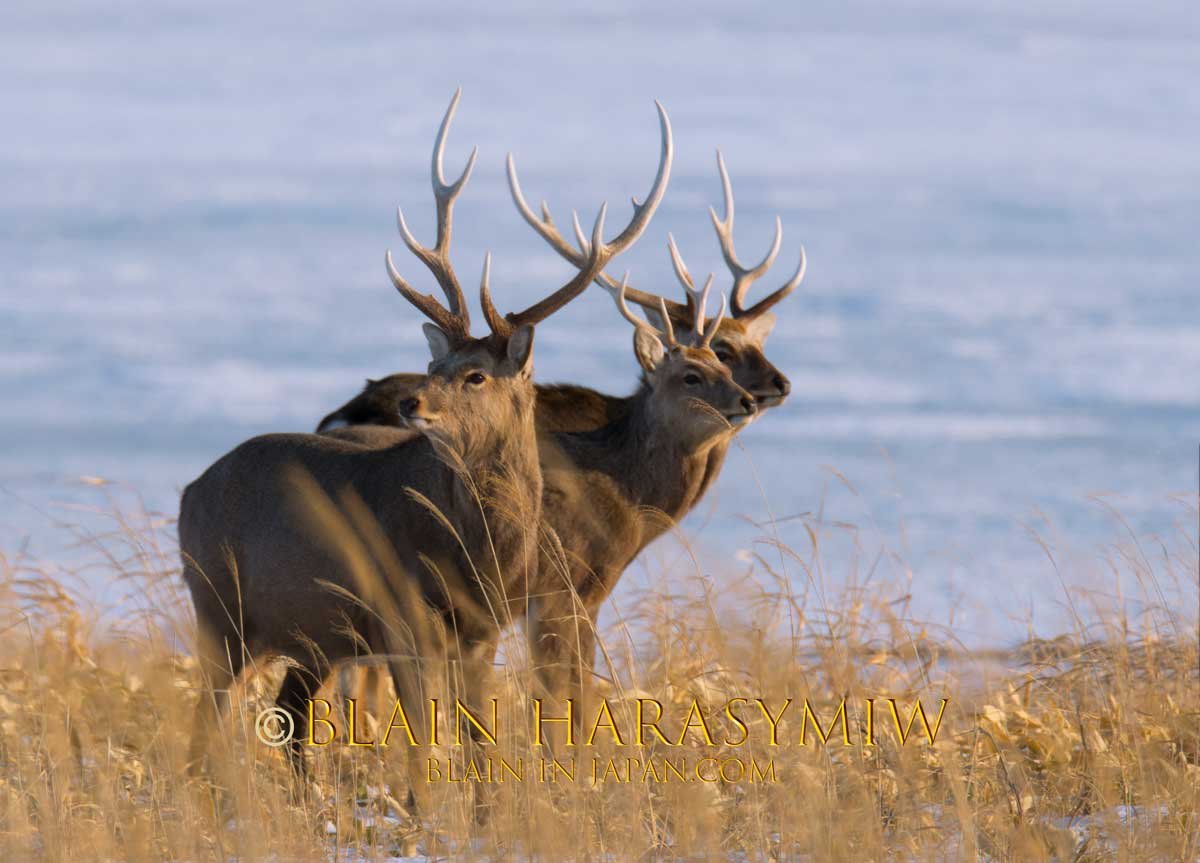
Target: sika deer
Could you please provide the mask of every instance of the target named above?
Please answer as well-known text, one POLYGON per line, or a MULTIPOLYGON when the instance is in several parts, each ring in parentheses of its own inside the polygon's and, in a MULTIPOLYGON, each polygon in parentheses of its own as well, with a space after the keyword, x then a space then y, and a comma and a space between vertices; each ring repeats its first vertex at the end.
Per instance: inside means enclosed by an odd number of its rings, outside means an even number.
MULTIPOLYGON (((464 702, 473 705, 513 595, 526 596, 535 573, 542 484, 535 439, 532 370, 533 326, 580 294, 614 256, 629 247, 644 231, 666 188, 672 154, 669 120, 658 105, 663 144, 658 174, 645 204, 636 206, 632 222, 610 243, 603 242, 604 206, 600 207, 586 261, 567 284, 524 311, 501 316, 491 302, 486 258, 479 298, 492 333, 472 339, 466 301, 449 261, 452 208, 474 165, 474 151, 458 181, 447 183, 441 170, 445 140, 460 94, 456 93, 437 132, 431 171, 437 210, 437 239, 433 249, 419 245, 398 213, 404 243, 433 273, 449 305, 412 289, 386 257, 388 273, 399 292, 433 322, 423 325, 433 358, 424 380, 399 407, 405 429, 378 428, 356 440, 317 435, 275 434, 251 439, 220 459, 183 492, 179 527, 184 576, 192 595, 200 631, 200 659, 214 697, 202 697, 196 715, 191 760, 200 765, 208 731, 246 661, 280 655, 292 661, 276 703, 297 720, 332 664, 367 650, 386 653, 397 694, 419 740, 428 742, 427 711, 421 709, 422 665, 452 654, 462 662, 464 702)), ((304 772, 299 735, 289 750, 294 766, 304 772)))
MULTIPOLYGON (((634 556, 688 512, 703 491, 712 451, 726 447, 734 432, 757 413, 755 400, 738 385, 710 348, 724 313, 707 320, 704 309, 712 281, 711 275, 701 292, 687 285, 695 315, 688 345, 677 341, 664 304, 660 304, 661 332, 630 312, 625 302, 626 283, 620 284, 614 296, 621 313, 635 326, 634 351, 643 372, 642 384, 615 419, 597 429, 581 432, 539 431, 538 443, 543 479, 543 521, 558 541, 561 555, 548 550, 541 556, 536 592, 527 599, 532 607, 531 636, 537 670, 546 689, 557 696, 569 692, 578 704, 583 698, 595 650, 593 624, 597 610, 634 556)), ((368 440, 380 427, 360 426, 336 431, 337 436, 368 440)), ((511 607, 515 618, 523 611, 520 602, 511 607)))
MULTIPOLYGON (((773 264, 781 244, 781 224, 777 218, 774 242, 763 259, 753 267, 744 267, 737 258, 732 237, 734 206, 731 186, 723 159, 718 151, 718 167, 724 195, 725 218, 709 208, 725 261, 733 276, 733 319, 719 317, 709 339, 713 353, 732 371, 733 380, 754 394, 759 411, 782 403, 790 388, 786 378, 763 356, 762 345, 775 323, 770 309, 795 289, 804 276, 806 262, 803 247, 796 272, 778 289, 751 307, 745 305, 746 290, 773 264)), ((595 659, 591 624, 602 600, 610 593, 624 567, 614 569, 602 547, 606 540, 603 530, 597 530, 595 544, 564 539, 564 550, 575 553, 592 566, 592 575, 579 578, 572 585, 582 603, 571 601, 560 589, 554 601, 543 601, 532 625, 539 663, 546 669, 544 678, 552 691, 563 691, 552 679, 570 665, 573 692, 578 695, 595 659), (563 663, 563 656, 574 656, 574 661, 563 663)), ((556 451, 557 444, 546 447, 554 432, 590 432, 604 440, 606 427, 627 420, 645 389, 630 397, 613 397, 584 387, 568 385, 538 385, 536 415, 544 476, 550 476, 548 452, 556 451)), ((345 424, 394 424, 397 404, 422 379, 420 375, 402 373, 369 383, 360 395, 322 420, 319 431, 345 424)), ((694 284, 672 238, 670 249, 675 272, 687 292, 687 303, 678 303, 624 286, 624 294, 649 311, 661 331, 673 325, 698 334, 694 284)), ((669 515, 676 521, 698 502, 720 471, 731 436, 724 436, 707 449, 707 459, 697 477, 693 462, 686 462, 687 490, 675 494, 669 515)), ((560 235, 544 202, 540 220, 525 203, 511 156, 508 163, 510 186, 515 203, 527 222, 559 253, 574 263, 584 256, 560 235)), ((560 534, 577 535, 572 529, 564 529, 557 515, 573 511, 559 500, 550 505, 551 488, 547 489, 546 519, 560 534)), ((590 506, 588 483, 580 480, 573 502, 590 506)), ((596 281, 613 294, 621 287, 603 272, 596 281)), ((674 463, 655 460, 647 464, 669 474, 674 463)), ((564 478, 577 466, 558 460, 564 478)), ((604 517, 614 523, 620 519, 611 511, 604 517)), ((581 248, 588 246, 576 226, 581 248)), ((550 578, 561 587, 563 578, 550 578)), ((639 550, 654 536, 638 544, 639 550)), ((645 465, 630 470, 637 474, 645 465)))
MULTIPOLYGON (((719 219, 711 207, 710 212, 724 258, 732 276, 730 314, 722 319, 712 345, 715 354, 729 367, 735 380, 755 397, 760 411, 782 404, 790 392, 790 382, 764 355, 764 345, 777 320, 771 309, 794 290, 803 278, 807 261, 802 247, 799 268, 781 287, 750 307, 745 306, 748 288, 767 272, 777 257, 782 241, 782 224, 777 217, 774 240, 764 258, 752 267, 745 267, 738 261, 733 240, 734 198, 723 158, 718 150, 718 167, 723 189, 725 216, 719 219)), ((582 431, 596 429, 621 415, 628 407, 629 399, 570 384, 537 384, 537 421, 539 429, 554 431, 582 431)), ((368 380, 360 394, 320 420, 317 433, 351 425, 399 425, 397 406, 424 377, 414 373, 397 373, 378 380, 368 380)), ((544 202, 540 219, 524 200, 511 156, 508 165, 510 188, 515 203, 522 216, 554 250, 577 266, 583 260, 581 252, 559 233, 544 202)), ((680 331, 691 331, 694 321, 693 302, 679 303, 651 293, 627 288, 627 298, 657 317, 664 302, 672 322, 680 331)), ((617 289, 618 282, 603 272, 596 281, 611 292, 617 289)))
POLYGON ((582 432, 542 432, 539 436, 539 457, 543 473, 543 518, 556 534, 564 553, 559 559, 542 555, 539 579, 541 590, 531 614, 530 637, 541 680, 551 695, 571 697, 582 710, 595 657, 595 619, 600 606, 627 567, 644 548, 687 514, 704 492, 713 452, 725 450, 734 433, 756 416, 757 404, 710 348, 725 311, 710 321, 705 318, 706 299, 712 284, 711 274, 702 290, 687 289, 694 313, 690 340, 677 342, 665 304, 660 304, 661 331, 630 312, 625 302, 627 286, 624 280, 613 295, 621 312, 634 327, 634 352, 643 371, 641 386, 627 401, 620 415, 599 429, 582 432))

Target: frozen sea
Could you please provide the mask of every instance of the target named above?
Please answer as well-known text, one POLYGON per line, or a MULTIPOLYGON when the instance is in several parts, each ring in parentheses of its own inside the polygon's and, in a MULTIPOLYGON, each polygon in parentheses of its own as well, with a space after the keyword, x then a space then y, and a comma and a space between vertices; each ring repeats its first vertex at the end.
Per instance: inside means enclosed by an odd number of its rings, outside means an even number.
MULTIPOLYGON (((719 585, 777 518, 780 538, 808 555, 805 521, 822 537, 826 581, 864 577, 874 563, 911 585, 915 617, 950 620, 962 634, 1011 641, 1033 627, 1055 633, 1066 621, 1061 582, 1032 531, 1045 533, 1056 552, 1101 557, 1126 534, 1107 504, 1141 537, 1193 535, 1200 415, 1200 49, 1200 14, 1193 2, 948 2, 756 4, 610 2, 590 10, 565 4, 79 3, 25 1, 0 7, 0 548, 65 555, 53 518, 79 518, 67 505, 100 503, 80 476, 102 476, 140 492, 149 507, 173 514, 179 489, 233 444, 262 431, 307 430, 371 376, 422 368, 428 357, 413 313, 386 281, 382 251, 403 252, 392 217, 399 202, 421 238, 432 237, 428 158, 433 133, 455 85, 465 89, 447 158, 453 172, 476 143, 481 160, 457 210, 454 256, 464 283, 473 283, 485 249, 494 251, 493 289, 502 306, 523 307, 569 272, 515 214, 504 182, 503 155, 516 154, 527 196, 548 199, 560 221, 610 200, 614 225, 650 184, 658 151, 654 97, 670 110, 678 150, 670 191, 647 235, 621 262, 635 284, 674 292, 665 235, 672 230, 694 272, 725 274, 704 208, 719 201, 713 149, 723 148, 737 195, 737 244, 748 259, 765 249, 776 213, 784 219, 784 251, 764 290, 786 277, 803 242, 810 261, 804 286, 783 305, 768 353, 793 381, 793 398, 745 432, 713 494, 684 525, 719 585)), ((538 376, 626 392, 636 379, 628 330, 601 292, 591 292, 538 330, 538 376)), ((402 269, 429 285, 418 264, 401 254, 402 269)))

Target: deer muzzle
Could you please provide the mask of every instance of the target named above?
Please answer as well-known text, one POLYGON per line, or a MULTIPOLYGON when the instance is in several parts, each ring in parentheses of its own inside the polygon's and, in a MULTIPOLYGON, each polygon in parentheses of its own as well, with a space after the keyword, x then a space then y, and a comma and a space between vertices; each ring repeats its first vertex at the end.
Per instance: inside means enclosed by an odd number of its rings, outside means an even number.
POLYGON ((747 423, 754 417, 758 409, 756 401, 751 395, 747 394, 741 397, 738 402, 738 406, 741 410, 735 410, 725 414, 725 418, 733 427, 738 427, 747 423))
POLYGON ((783 403, 790 393, 790 380, 781 373, 777 373, 762 388, 756 388, 753 392, 758 408, 763 409, 776 406, 783 403))
POLYGON ((421 396, 412 396, 402 400, 398 406, 398 412, 405 425, 416 430, 424 430, 434 426, 439 416, 436 412, 431 412, 426 401, 421 396))

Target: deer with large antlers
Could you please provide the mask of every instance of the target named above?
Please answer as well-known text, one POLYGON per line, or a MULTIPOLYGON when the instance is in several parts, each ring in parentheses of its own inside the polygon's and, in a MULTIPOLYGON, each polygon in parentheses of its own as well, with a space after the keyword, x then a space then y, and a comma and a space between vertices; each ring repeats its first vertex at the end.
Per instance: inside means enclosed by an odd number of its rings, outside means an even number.
MULTIPOLYGON (((716 154, 724 201, 725 216, 719 218, 712 207, 709 211, 726 264, 732 276, 728 314, 722 318, 712 344, 715 354, 729 367, 736 381, 754 396, 760 411, 781 404, 790 393, 790 381, 764 356, 764 344, 776 323, 772 308, 794 291, 804 277, 807 260, 802 247, 798 268, 780 287, 753 304, 747 305, 747 290, 773 266, 782 245, 782 221, 776 218, 774 238, 765 256, 756 264, 748 268, 739 261, 733 241, 734 197, 722 154, 716 154)), ((630 400, 626 397, 609 395, 578 385, 538 384, 538 428, 554 431, 584 431, 598 428, 625 412, 630 400)), ((398 425, 397 406, 424 377, 413 373, 397 373, 378 380, 368 380, 361 393, 319 421, 318 433, 346 426, 371 424, 398 425)), ((509 188, 520 214, 554 250, 577 267, 586 257, 559 232, 544 202, 539 217, 525 201, 516 174, 515 163, 510 156, 508 163, 509 188)), ((685 332, 692 329, 696 316, 691 298, 682 304, 655 294, 627 287, 627 299, 658 317, 664 304, 673 326, 685 332)), ((603 271, 595 281, 611 293, 617 289, 619 282, 603 271)))
MULTIPOLYGON (((593 622, 599 607, 633 558, 692 508, 705 488, 712 451, 724 448, 734 433, 753 418, 758 408, 752 396, 736 383, 710 347, 726 309, 711 319, 705 315, 711 275, 700 291, 686 284, 696 314, 686 337, 678 339, 664 304, 660 304, 661 329, 634 314, 626 303, 627 282, 623 280, 612 293, 619 311, 634 327, 634 353, 643 372, 642 383, 618 417, 590 431, 541 431, 537 439, 543 480, 542 518, 551 539, 543 550, 537 578, 525 601, 510 606, 514 619, 527 610, 531 612, 530 632, 537 671, 548 693, 575 698, 574 722, 580 722, 595 645, 593 622)), ((366 425, 341 429, 332 433, 347 439, 369 440, 383 427, 366 425)))
MULTIPOLYGON (((666 188, 672 155, 668 117, 658 105, 663 147, 654 186, 628 225, 612 242, 603 241, 605 206, 600 207, 584 262, 567 284, 524 311, 501 316, 488 290, 489 259, 485 259, 479 297, 491 333, 472 338, 467 303, 449 260, 453 205, 470 175, 475 153, 456 182, 447 183, 442 166, 445 141, 460 95, 456 91, 436 136, 431 169, 437 212, 437 237, 432 249, 419 245, 398 213, 399 229, 407 247, 431 270, 447 300, 446 306, 410 287, 387 254, 387 271, 398 291, 432 321, 423 327, 433 357, 425 377, 398 408, 405 428, 376 427, 354 437, 274 433, 250 440, 217 461, 183 492, 179 525, 185 579, 192 595, 200 633, 199 655, 212 697, 202 697, 196 714, 191 761, 199 766, 209 730, 243 665, 260 657, 283 656, 291 662, 276 703, 299 726, 309 698, 336 662, 368 651, 386 654, 398 697, 419 741, 428 741, 427 711, 421 708, 423 662, 451 656, 461 663, 463 703, 475 705, 510 604, 529 593, 535 573, 543 485, 535 436, 532 350, 533 326, 579 295, 613 257, 633 244, 646 227, 666 188)), ((303 773, 303 757, 298 734, 289 751, 295 766, 303 773)))
MULTIPOLYGON (((733 197, 723 159, 718 162, 725 198, 725 218, 711 212, 727 265, 733 274, 734 324, 721 314, 706 324, 704 303, 713 277, 698 291, 672 237, 669 243, 672 265, 688 297, 684 304, 632 289, 602 273, 596 281, 614 296, 639 333, 635 351, 645 374, 642 386, 632 397, 618 398, 581 387, 539 385, 536 412, 545 489, 544 519, 557 533, 569 564, 543 559, 540 581, 545 592, 537 598, 531 627, 537 663, 551 692, 581 695, 594 659, 593 623, 599 606, 636 552, 694 506, 717 475, 733 434, 714 434, 692 409, 702 404, 685 391, 659 388, 664 376, 647 357, 646 321, 637 322, 628 312, 625 297, 643 306, 674 349, 668 356, 679 357, 674 329, 694 352, 688 362, 718 361, 756 398, 748 415, 781 402, 788 392, 787 380, 764 359, 760 345, 774 321, 769 309, 797 287, 806 269, 803 249, 797 270, 779 289, 753 306, 746 306, 746 289, 773 264, 782 241, 779 221, 769 253, 752 268, 739 263, 732 241, 733 197)), ((369 384, 361 395, 324 420, 321 427, 392 422, 397 403, 421 376, 396 375, 369 384)), ((547 241, 570 261, 584 260, 590 245, 575 221, 578 250, 559 234, 544 203, 539 220, 525 203, 510 156, 510 186, 519 210, 547 241)), ((737 431, 739 422, 722 431, 737 431)))

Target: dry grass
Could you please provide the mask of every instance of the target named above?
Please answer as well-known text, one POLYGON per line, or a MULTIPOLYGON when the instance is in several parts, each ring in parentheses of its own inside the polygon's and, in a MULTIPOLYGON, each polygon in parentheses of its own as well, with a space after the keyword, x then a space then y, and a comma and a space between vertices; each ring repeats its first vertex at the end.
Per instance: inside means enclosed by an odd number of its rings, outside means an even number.
POLYGON ((1076 631, 1009 651, 967 651, 936 629, 906 620, 900 591, 821 571, 819 524, 795 525, 798 547, 777 549, 736 578, 708 576, 684 566, 661 589, 620 604, 627 614, 605 632, 605 694, 622 722, 637 697, 656 698, 668 711, 663 727, 677 730, 693 699, 713 717, 714 747, 692 732, 681 747, 616 748, 603 733, 593 750, 578 749, 579 779, 573 783, 537 782, 537 751, 530 744, 524 649, 514 636, 494 677, 503 731, 498 755, 527 759, 527 781, 496 784, 494 814, 485 827, 472 826, 468 784, 436 784, 434 817, 421 825, 407 817, 386 786, 398 772, 399 748, 333 746, 311 753, 318 784, 297 796, 283 757, 254 739, 253 718, 268 703, 280 669, 263 669, 238 690, 209 782, 188 779, 184 763, 198 681, 188 650, 190 619, 165 521, 118 519, 109 535, 87 537, 90 583, 120 584, 125 593, 97 610, 71 576, 13 554, 0 560, 0 851, 6 860, 379 860, 415 854, 464 859, 978 860, 1197 860, 1200 852, 1200 700, 1195 605, 1197 575, 1193 509, 1175 545, 1115 547, 1104 559, 1142 589, 1139 603, 1125 598, 1084 616, 1089 597, 1075 595, 1076 631), (774 762, 775 782, 607 782, 593 787, 586 764, 593 756, 774 762), (878 746, 863 747, 863 699, 890 697, 905 706, 920 698, 933 719, 940 698, 950 699, 936 743, 897 745, 886 708, 877 713, 878 746), (790 697, 795 712, 780 725, 782 745, 770 746, 766 719, 746 709, 750 741, 739 747, 722 744, 732 725, 719 717, 728 699, 761 697, 774 710, 790 697), (826 745, 796 745, 805 697, 826 725, 843 696, 850 707, 851 747, 836 733, 826 745))

